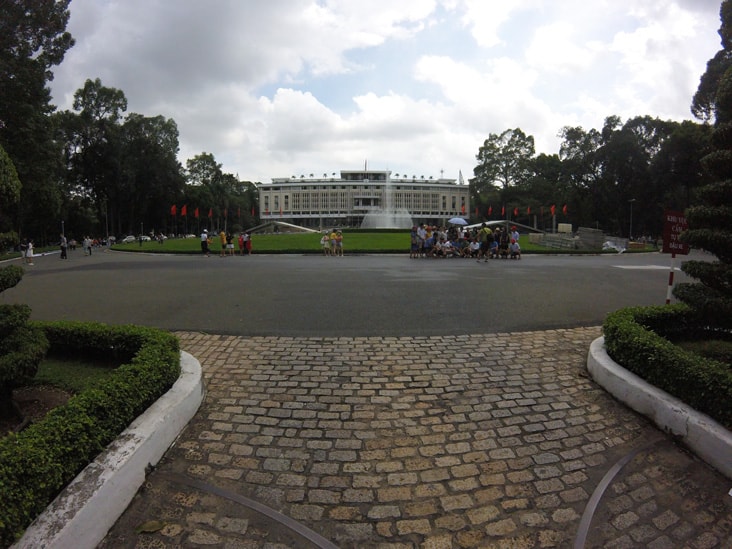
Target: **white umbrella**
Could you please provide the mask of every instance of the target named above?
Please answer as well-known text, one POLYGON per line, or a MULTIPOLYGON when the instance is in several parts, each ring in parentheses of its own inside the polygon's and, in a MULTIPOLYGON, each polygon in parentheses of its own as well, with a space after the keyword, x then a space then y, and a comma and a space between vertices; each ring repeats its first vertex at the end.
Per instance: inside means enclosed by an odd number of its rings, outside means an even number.
POLYGON ((459 225, 466 225, 469 223, 464 218, 458 217, 454 217, 448 220, 449 225, 450 224, 459 225))

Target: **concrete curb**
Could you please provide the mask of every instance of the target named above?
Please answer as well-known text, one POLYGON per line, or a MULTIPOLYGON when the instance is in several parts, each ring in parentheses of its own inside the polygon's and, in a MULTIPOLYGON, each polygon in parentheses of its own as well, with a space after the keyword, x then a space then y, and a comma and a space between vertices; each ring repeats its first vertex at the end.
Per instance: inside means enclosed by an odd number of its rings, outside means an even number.
POLYGON ((607 391, 634 410, 649 418, 660 428, 681 438, 684 444, 694 451, 698 456, 727 477, 732 479, 732 433, 709 417, 689 407, 678 399, 651 385, 639 377, 623 368, 612 360, 607 353, 604 344, 604 336, 592 341, 588 355, 587 368, 593 379, 607 391))
POLYGON ((128 506, 145 479, 147 467, 157 463, 197 411, 205 393, 200 362, 187 352, 181 352, 181 375, 169 391, 154 403, 140 416, 93 462, 86 467, 33 522, 13 548, 76 547, 82 549, 96 547, 128 506))

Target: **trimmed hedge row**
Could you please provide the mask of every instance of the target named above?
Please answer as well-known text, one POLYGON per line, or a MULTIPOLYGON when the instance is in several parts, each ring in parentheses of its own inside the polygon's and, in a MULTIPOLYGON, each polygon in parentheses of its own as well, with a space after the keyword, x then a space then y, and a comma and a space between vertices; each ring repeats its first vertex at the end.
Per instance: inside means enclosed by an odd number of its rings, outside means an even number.
POLYGON ((684 304, 654 307, 632 307, 619 310, 608 315, 603 326, 607 353, 613 360, 651 384, 681 400, 696 410, 709 416, 728 429, 732 429, 732 371, 729 365, 688 352, 671 342, 682 339, 700 339, 715 333, 684 304))
POLYGON ((60 491, 134 420, 170 388, 180 375, 180 352, 178 339, 171 334, 155 329, 133 326, 109 326, 102 324, 74 322, 34 323, 43 329, 51 345, 51 353, 58 354, 103 357, 107 362, 113 355, 125 362, 102 384, 72 397, 67 404, 50 411, 45 418, 17 434, 10 435, 0 440, 0 545, 6 546, 14 542, 37 515, 47 507, 60 491))

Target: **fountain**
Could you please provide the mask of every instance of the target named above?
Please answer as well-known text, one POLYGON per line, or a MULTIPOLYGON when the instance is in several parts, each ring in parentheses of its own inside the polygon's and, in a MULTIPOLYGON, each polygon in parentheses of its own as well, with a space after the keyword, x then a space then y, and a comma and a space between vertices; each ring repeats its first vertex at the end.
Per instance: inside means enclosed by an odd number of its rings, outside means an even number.
POLYGON ((412 219, 409 212, 406 208, 395 208, 393 205, 394 199, 392 186, 389 172, 387 175, 383 193, 384 199, 382 203, 383 207, 377 211, 368 212, 365 216, 361 224, 361 228, 371 229, 376 228, 401 229, 409 229, 413 226, 412 219))

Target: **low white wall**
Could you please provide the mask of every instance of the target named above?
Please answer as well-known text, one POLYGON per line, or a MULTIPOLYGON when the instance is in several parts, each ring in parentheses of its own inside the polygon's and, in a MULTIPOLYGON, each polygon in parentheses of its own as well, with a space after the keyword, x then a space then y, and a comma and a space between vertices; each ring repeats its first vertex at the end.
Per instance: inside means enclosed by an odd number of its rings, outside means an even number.
POLYGON ((732 479, 732 433, 711 418, 693 409, 678 399, 659 389, 617 364, 610 358, 605 349, 604 338, 601 337, 592 342, 588 355, 587 368, 593 379, 616 398, 653 421, 658 427, 677 436, 701 458, 730 479, 732 479))
POLYGON ((200 363, 190 354, 181 351, 181 375, 169 391, 153 404, 140 416, 102 453, 76 477, 29 527, 21 539, 11 547, 20 549, 57 548, 93 549, 102 541, 108 531, 126 509, 145 479, 146 468, 157 463, 195 414, 203 400, 205 392, 200 363))

